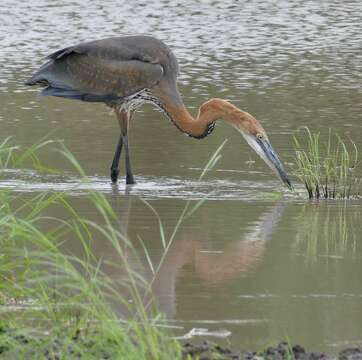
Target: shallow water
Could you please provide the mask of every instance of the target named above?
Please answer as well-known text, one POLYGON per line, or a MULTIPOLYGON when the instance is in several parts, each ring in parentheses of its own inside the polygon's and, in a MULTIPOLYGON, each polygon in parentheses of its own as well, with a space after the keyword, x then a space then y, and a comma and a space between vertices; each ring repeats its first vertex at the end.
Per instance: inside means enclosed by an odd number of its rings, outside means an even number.
MULTIPOLYGON (((47 98, 38 98, 37 91, 25 88, 22 83, 51 51, 81 41, 115 35, 139 33, 152 34, 167 42, 179 59, 181 69, 180 86, 185 102, 193 112, 207 98, 218 96, 228 99, 259 118, 287 168, 292 169, 292 134, 301 126, 308 126, 313 130, 335 128, 340 134, 349 136, 362 148, 361 125, 362 37, 361 33, 362 5, 357 1, 342 2, 256 1, 148 1, 88 3, 41 0, 26 2, 3 0, 0 5, 0 119, 1 139, 11 135, 19 145, 26 146, 46 136, 62 140, 77 158, 88 175, 88 181, 79 183, 75 170, 54 153, 43 151, 42 156, 46 165, 65 169, 62 175, 48 175, 23 169, 0 173, 0 187, 24 193, 46 191, 63 191, 71 194, 74 204, 82 215, 90 215, 84 195, 90 190, 98 190, 106 194, 119 215, 124 232, 133 240, 141 235, 155 262, 160 257, 161 245, 156 218, 138 197, 150 200, 161 216, 167 233, 171 232, 187 200, 207 199, 199 210, 183 224, 155 286, 155 296, 178 336, 226 336, 236 346, 256 349, 285 338, 317 349, 328 350, 362 341, 361 222, 361 202, 306 202, 301 196, 288 193, 233 129, 219 122, 213 135, 200 142, 183 136, 157 112, 146 106, 136 116, 131 127, 130 141, 137 186, 125 188, 122 176, 118 187, 111 186, 108 179, 109 167, 118 135, 117 123, 104 106, 47 98), (223 157, 200 183, 197 179, 211 155, 225 138, 229 139, 222 152, 223 157)), ((94 247, 99 256, 112 256, 111 250, 99 241, 94 247)), ((81 247, 73 243, 67 245, 74 254, 80 253, 81 247)), ((142 248, 135 243, 142 258, 142 248)))

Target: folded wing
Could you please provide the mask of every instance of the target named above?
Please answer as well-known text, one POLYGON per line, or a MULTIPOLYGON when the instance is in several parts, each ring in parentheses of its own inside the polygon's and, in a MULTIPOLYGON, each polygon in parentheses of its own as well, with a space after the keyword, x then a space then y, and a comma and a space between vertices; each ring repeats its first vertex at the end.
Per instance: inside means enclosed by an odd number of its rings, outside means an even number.
POLYGON ((95 102, 117 101, 119 99, 130 96, 146 88, 151 88, 155 85, 162 79, 164 71, 162 66, 157 63, 147 62, 142 59, 133 57, 126 53, 126 56, 119 56, 119 48, 117 54, 110 52, 109 48, 102 48, 98 43, 95 47, 90 43, 64 49, 57 51, 49 56, 49 61, 42 66, 25 84, 30 85, 40 84, 47 87, 42 91, 42 95, 58 96, 73 99, 95 102))

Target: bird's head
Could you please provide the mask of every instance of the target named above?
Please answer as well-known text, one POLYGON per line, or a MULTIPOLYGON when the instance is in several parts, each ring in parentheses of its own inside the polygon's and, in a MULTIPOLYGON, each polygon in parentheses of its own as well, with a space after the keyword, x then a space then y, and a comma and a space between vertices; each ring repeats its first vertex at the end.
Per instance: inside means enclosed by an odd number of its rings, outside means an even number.
POLYGON ((206 136, 210 133, 214 126, 215 121, 222 119, 230 124, 241 133, 248 143, 275 173, 288 188, 292 190, 292 186, 289 180, 282 164, 280 160, 270 143, 267 134, 261 125, 253 116, 246 112, 241 110, 227 100, 218 98, 212 98, 201 105, 196 120, 188 113, 180 98, 181 105, 172 107, 168 104, 174 102, 171 100, 163 99, 163 103, 166 104, 167 112, 177 126, 185 133, 195 138, 202 138, 206 136))
POLYGON ((246 112, 240 110, 236 112, 233 112, 232 117, 233 119, 232 124, 242 135, 250 146, 264 161, 277 175, 280 179, 288 188, 292 190, 292 186, 285 171, 282 163, 277 154, 272 147, 267 135, 265 131, 259 122, 253 116, 246 112))

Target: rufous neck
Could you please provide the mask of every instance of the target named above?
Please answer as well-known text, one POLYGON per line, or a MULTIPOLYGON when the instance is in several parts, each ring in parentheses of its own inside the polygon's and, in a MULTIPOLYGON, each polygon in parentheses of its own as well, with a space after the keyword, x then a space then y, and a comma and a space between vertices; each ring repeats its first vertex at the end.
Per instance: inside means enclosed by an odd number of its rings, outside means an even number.
POLYGON ((216 121, 221 119, 233 125, 242 118, 245 113, 226 100, 220 99, 211 99, 200 106, 196 119, 191 115, 184 105, 178 106, 166 105, 165 109, 172 120, 179 129, 190 136, 197 138, 201 138, 207 136, 212 130, 216 121))

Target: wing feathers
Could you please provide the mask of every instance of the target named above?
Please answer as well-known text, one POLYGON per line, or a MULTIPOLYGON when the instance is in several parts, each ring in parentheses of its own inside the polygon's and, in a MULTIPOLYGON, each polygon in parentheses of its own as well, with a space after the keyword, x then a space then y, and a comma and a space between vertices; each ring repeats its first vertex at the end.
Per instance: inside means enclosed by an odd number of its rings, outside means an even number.
POLYGON ((64 48, 56 51, 46 57, 46 58, 54 60, 60 59, 61 58, 72 53, 83 54, 87 53, 86 52, 81 46, 72 46, 70 47, 64 48))
POLYGON ((41 96, 53 96, 84 101, 91 102, 112 102, 121 100, 121 98, 115 95, 111 94, 102 95, 92 94, 83 93, 79 91, 71 89, 56 88, 56 87, 49 86, 41 92, 41 96))
POLYGON ((42 66, 26 83, 28 85, 40 84, 49 86, 41 94, 47 96, 51 95, 86 101, 102 102, 119 100, 124 97, 130 96, 146 88, 151 88, 160 81, 163 75, 163 67, 158 64, 153 64, 137 60, 128 60, 124 61, 104 59, 100 57, 84 54, 78 49, 70 48, 66 48, 51 54, 49 62, 42 66))

